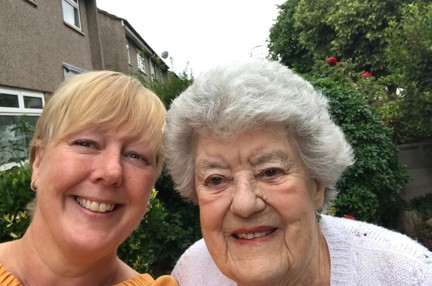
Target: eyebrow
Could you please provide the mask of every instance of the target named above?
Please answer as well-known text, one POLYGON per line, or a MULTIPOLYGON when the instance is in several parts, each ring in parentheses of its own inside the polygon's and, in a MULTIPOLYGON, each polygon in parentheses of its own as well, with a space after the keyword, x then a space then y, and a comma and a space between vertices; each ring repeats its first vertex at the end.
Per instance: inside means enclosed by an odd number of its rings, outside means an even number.
POLYGON ((255 166, 257 165, 264 164, 270 162, 283 162, 286 167, 290 167, 294 165, 294 161, 284 152, 280 151, 273 151, 266 153, 260 154, 250 159, 250 163, 255 166))
POLYGON ((222 164, 218 162, 211 161, 204 159, 197 162, 196 167, 195 169, 200 170, 217 169, 224 169, 227 167, 222 164))
MULTIPOLYGON (((249 161, 251 165, 256 166, 267 163, 272 162, 282 162, 285 167, 291 167, 295 165, 294 161, 285 152, 279 151, 273 151, 266 153, 260 154, 250 159, 249 161)), ((200 171, 212 169, 225 169, 228 167, 222 163, 208 160, 204 159, 197 162, 195 169, 200 171)))

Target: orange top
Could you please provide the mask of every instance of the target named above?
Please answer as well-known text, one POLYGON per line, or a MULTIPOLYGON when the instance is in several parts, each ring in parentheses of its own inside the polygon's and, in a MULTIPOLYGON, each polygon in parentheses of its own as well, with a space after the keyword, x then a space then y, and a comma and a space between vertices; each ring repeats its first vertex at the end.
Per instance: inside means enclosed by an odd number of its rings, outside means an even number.
MULTIPOLYGON (((172 276, 167 275, 161 276, 155 280, 148 274, 140 274, 140 275, 113 286, 178 286, 178 285, 172 276)), ((0 286, 22 286, 18 279, 9 272, 4 266, 0 264, 0 286)))

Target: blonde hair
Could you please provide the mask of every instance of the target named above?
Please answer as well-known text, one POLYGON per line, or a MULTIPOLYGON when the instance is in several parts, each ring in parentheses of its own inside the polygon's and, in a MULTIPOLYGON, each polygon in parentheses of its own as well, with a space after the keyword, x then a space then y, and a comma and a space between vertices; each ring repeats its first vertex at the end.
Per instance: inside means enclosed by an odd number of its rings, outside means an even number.
POLYGON ((131 77, 117 72, 107 71, 93 71, 71 77, 60 85, 46 105, 37 123, 30 147, 30 167, 34 163, 36 148, 42 147, 52 143, 56 144, 68 135, 90 128, 96 128, 104 132, 112 130, 120 130, 129 139, 148 144, 155 150, 157 167, 157 175, 159 175, 162 168, 163 158, 161 149, 162 131, 165 120, 166 109, 160 99, 152 92, 146 88, 137 80, 131 77))

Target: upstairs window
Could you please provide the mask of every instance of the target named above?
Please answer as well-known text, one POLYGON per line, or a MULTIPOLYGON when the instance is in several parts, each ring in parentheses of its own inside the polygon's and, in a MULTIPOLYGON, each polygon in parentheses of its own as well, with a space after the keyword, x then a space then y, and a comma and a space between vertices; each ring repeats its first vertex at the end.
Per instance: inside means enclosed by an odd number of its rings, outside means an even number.
POLYGON ((71 25, 79 30, 81 30, 80 16, 79 9, 79 0, 62 0, 63 13, 64 19, 65 22, 71 25))
POLYGON ((141 72, 146 73, 146 70, 145 59, 141 52, 140 51, 137 55, 137 58, 138 68, 141 72))
POLYGON ((126 40, 126 47, 128 60, 128 64, 132 65, 131 64, 131 60, 130 53, 129 42, 130 41, 126 40))
POLYGON ((150 66, 151 76, 152 80, 156 80, 157 78, 156 68, 156 64, 155 62, 151 60, 150 62, 150 66))

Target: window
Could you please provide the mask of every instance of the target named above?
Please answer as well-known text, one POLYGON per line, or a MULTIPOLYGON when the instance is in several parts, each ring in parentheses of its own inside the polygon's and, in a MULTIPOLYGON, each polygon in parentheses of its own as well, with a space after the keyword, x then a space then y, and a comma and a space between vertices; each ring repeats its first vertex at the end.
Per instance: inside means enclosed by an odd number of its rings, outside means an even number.
POLYGON ((78 29, 81 30, 80 16, 79 9, 79 0, 62 0, 63 13, 64 21, 69 24, 78 29))
POLYGON ((127 39, 126 42, 126 47, 128 60, 128 64, 131 64, 130 51, 129 45, 129 41, 127 39))
POLYGON ((156 80, 156 64, 152 59, 150 62, 150 66, 151 76, 152 80, 156 80))
POLYGON ((137 55, 138 69, 144 73, 146 73, 146 70, 145 59, 141 52, 140 51, 137 55))
POLYGON ((20 146, 26 146, 28 142, 26 142, 29 138, 22 130, 15 128, 20 124, 19 122, 23 120, 33 126, 34 126, 41 113, 45 103, 43 93, 37 92, 10 88, 0 86, 0 165, 10 162, 12 158, 27 157, 27 150, 18 150, 11 147, 19 143, 20 146))

